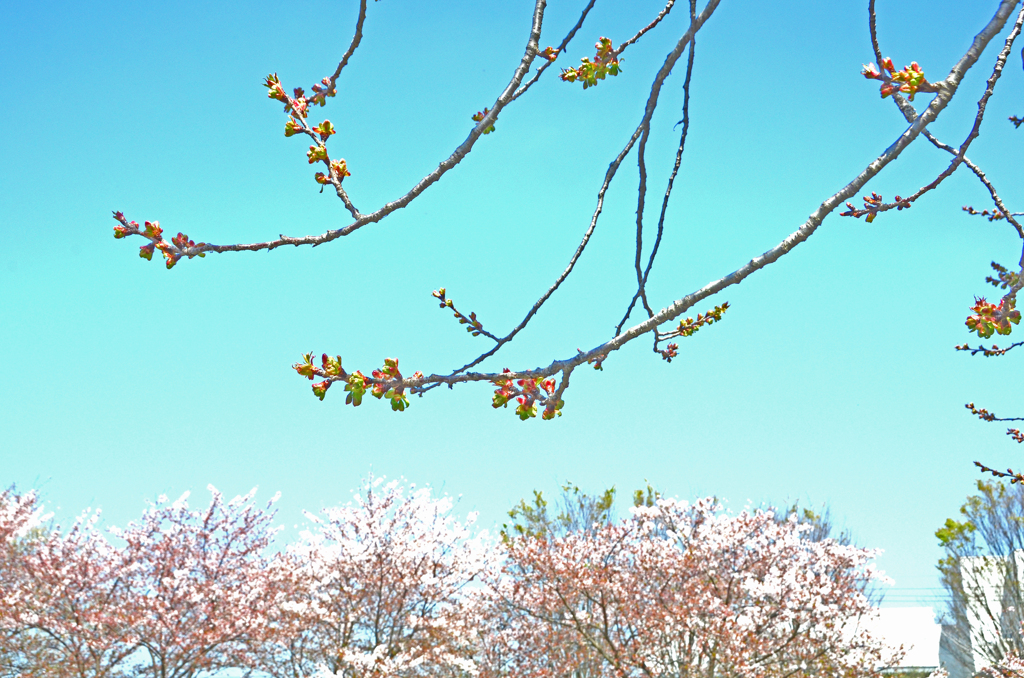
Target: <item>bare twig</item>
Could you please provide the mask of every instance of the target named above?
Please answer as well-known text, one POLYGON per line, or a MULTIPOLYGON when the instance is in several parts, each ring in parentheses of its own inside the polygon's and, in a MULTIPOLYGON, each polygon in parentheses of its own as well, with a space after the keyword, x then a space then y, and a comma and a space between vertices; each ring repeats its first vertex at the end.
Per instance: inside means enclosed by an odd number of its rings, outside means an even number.
MULTIPOLYGON (((1010 116, 1009 121, 1014 125, 1015 129, 1019 129, 1022 123, 1024 125, 1024 118, 1016 116, 1010 116)), ((1024 67, 1024 48, 1022 48, 1021 53, 1022 63, 1022 67, 1024 67)))
POLYGON ((1010 480, 1011 484, 1024 483, 1024 476, 1020 473, 1008 468, 1006 472, 999 471, 991 468, 975 460, 974 464, 984 473, 989 473, 998 478, 1006 478, 1010 480))
POLYGON ((344 68, 345 68, 361 41, 363 33, 363 26, 365 21, 367 9, 367 0, 360 0, 360 5, 355 32, 349 47, 346 51, 339 63, 335 71, 329 79, 330 81, 329 90, 332 94, 336 92, 336 82, 344 68))
POLYGON ((1024 421, 1024 417, 1007 417, 1009 418, 998 417, 984 408, 977 408, 973 402, 965 405, 966 409, 970 410, 973 415, 984 421, 990 422, 997 421, 1024 421))
MULTIPOLYGON (((638 289, 631 300, 623 317, 615 329, 615 335, 620 333, 630 314, 637 300, 641 299, 649 318, 653 313, 646 297, 645 287, 663 236, 665 216, 677 173, 681 165, 681 160, 689 127, 689 111, 690 86, 694 61, 695 37, 690 41, 687 69, 683 87, 684 94, 683 117, 680 122, 683 126, 673 168, 668 181, 661 208, 655 242, 642 275, 639 272, 639 259, 642 240, 639 226, 641 217, 638 209, 638 226, 637 247, 638 289)), ((690 0, 691 21, 695 13, 696 1, 690 0)), ((654 350, 657 351, 657 337, 654 350)))
MULTIPOLYGON (((1021 238, 1024 238, 1024 227, 1015 218, 1023 213, 1013 213, 1006 207, 994 186, 981 169, 967 157, 963 155, 963 164, 969 168, 986 188, 998 210, 999 214, 1004 217, 1014 226, 1021 238)), ((917 112, 913 105, 902 96, 896 95, 893 99, 900 108, 908 122, 912 122, 917 117, 917 112)), ((930 131, 926 130, 923 135, 936 147, 953 155, 959 153, 956 149, 936 138, 930 131)))
MULTIPOLYGON (((635 43, 646 33, 652 29, 665 18, 671 10, 677 0, 668 0, 665 7, 663 8, 652 22, 643 28, 631 38, 619 45, 613 54, 619 55, 629 46, 635 43)), ((693 20, 693 16, 691 12, 691 21, 693 20)))
MULTIPOLYGON (((984 408, 977 408, 973 402, 964 406, 980 419, 987 422, 1000 421, 1000 422, 1011 421, 1024 421, 1024 417, 1010 417, 1004 418, 998 417, 984 408)), ((1018 443, 1024 443, 1024 434, 1018 428, 1008 428, 1005 434, 1012 438, 1018 443)), ((1006 475, 992 470, 977 462, 974 463, 986 471, 998 476, 1006 477, 1006 475)), ((1009 473, 1013 473, 1010 469, 1009 473)))
POLYGON ((991 197, 996 207, 990 214, 988 210, 976 211, 972 206, 965 206, 961 209, 969 214, 987 216, 989 221, 995 221, 1001 219, 1005 219, 1015 227, 1019 236, 1024 239, 1024 227, 1017 221, 1016 217, 1024 216, 1024 212, 1009 212, 994 187, 983 172, 965 159, 965 163, 975 172, 981 182, 989 191, 991 197))
POLYGON ((644 281, 641 266, 641 261, 643 246, 643 223, 647 186, 646 151, 647 142, 650 135, 650 125, 648 124, 643 130, 638 148, 637 164, 639 177, 637 195, 635 250, 634 264, 638 291, 644 300, 644 304, 648 311, 648 316, 652 315, 646 301, 646 296, 643 290, 644 281))
POLYGON ((467 316, 458 310, 454 304, 453 300, 447 297, 446 288, 443 287, 438 290, 433 291, 432 296, 439 300, 441 309, 451 309, 456 319, 460 324, 469 325, 466 331, 475 336, 483 335, 497 342, 499 338, 484 329, 482 323, 477 317, 475 312, 471 312, 469 316, 467 316))
POLYGON ((875 0, 869 0, 868 6, 869 20, 869 29, 871 42, 876 61, 880 69, 883 59, 882 54, 878 42, 876 26, 875 0))
POLYGON ((1011 350, 1024 344, 1024 341, 1020 342, 1016 342, 1004 348, 1000 348, 994 344, 990 347, 985 347, 983 344, 973 348, 966 344, 955 346, 955 350, 964 351, 968 352, 973 356, 980 353, 985 357, 995 357, 1002 356, 1011 350))
POLYGON ((1024 216, 1024 212, 1019 212, 1007 213, 997 209, 990 211, 986 209, 979 211, 975 210, 972 206, 963 206, 961 211, 964 211, 971 215, 979 215, 987 218, 990 222, 1012 217, 1024 216))

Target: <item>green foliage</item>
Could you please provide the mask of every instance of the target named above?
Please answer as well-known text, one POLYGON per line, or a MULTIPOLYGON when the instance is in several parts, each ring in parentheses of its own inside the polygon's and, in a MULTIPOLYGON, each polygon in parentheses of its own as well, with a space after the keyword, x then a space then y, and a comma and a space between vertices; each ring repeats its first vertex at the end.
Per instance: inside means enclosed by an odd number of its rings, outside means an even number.
MULTIPOLYGON (((539 538, 556 537, 575 532, 590 532, 597 526, 609 524, 614 519, 613 509, 616 490, 613 486, 596 495, 590 495, 568 481, 562 488, 557 515, 551 515, 548 509, 549 504, 541 491, 534 490, 532 501, 522 500, 508 512, 511 522, 503 525, 501 532, 502 537, 506 542, 513 537, 521 536, 539 538)), ((653 492, 649 486, 648 491, 653 492)))
POLYGON ((949 555, 962 556, 993 555, 998 556, 1008 556, 1018 550, 1024 549, 1024 489, 1013 485, 1008 486, 997 480, 987 481, 979 479, 976 483, 977 494, 969 496, 959 510, 963 520, 948 519, 934 534, 949 555), (982 544, 976 543, 979 536, 982 544))
MULTIPOLYGON (((478 112, 471 116, 471 118, 473 121, 478 123, 482 121, 486 115, 490 112, 490 109, 485 107, 483 110, 478 112)), ((496 127, 492 124, 483 130, 483 134, 489 134, 496 131, 496 127)))
POLYGON ((581 67, 564 69, 559 78, 565 82, 582 82, 584 90, 596 85, 598 80, 604 80, 608 75, 615 76, 622 72, 620 62, 609 38, 601 37, 595 45, 596 52, 593 60, 587 57, 581 58, 581 67))
POLYGON ((661 493, 653 488, 648 482, 644 489, 635 490, 633 494, 633 507, 651 507, 655 505, 657 500, 661 498, 661 493))
POLYGON ((830 508, 824 505, 818 510, 801 506, 799 502, 795 502, 785 509, 776 511, 777 518, 781 520, 787 520, 794 515, 797 523, 803 525, 810 525, 811 529, 807 533, 807 537, 813 541, 821 541, 825 539, 833 539, 842 544, 852 544, 852 536, 847 529, 837 530, 830 508))
POLYGON ((935 536, 939 539, 940 545, 945 548, 954 548, 958 545, 971 539, 971 536, 976 529, 972 523, 968 522, 960 522, 950 518, 946 520, 943 526, 936 531, 935 536))

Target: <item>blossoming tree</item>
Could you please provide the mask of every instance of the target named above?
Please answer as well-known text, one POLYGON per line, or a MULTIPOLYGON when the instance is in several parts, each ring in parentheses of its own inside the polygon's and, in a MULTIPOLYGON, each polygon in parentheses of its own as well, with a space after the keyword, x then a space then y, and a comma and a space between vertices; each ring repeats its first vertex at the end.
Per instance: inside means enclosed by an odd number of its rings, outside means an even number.
POLYGON ((139 649, 135 674, 155 678, 194 678, 227 668, 255 665, 258 649, 277 632, 277 606, 289 592, 275 575, 267 550, 277 529, 272 528, 274 496, 264 508, 254 503, 254 491, 228 501, 211 485, 211 502, 205 509, 190 509, 187 493, 171 504, 163 497, 146 511, 141 521, 111 531, 124 545, 117 550, 120 565, 118 575, 128 598, 126 605, 131 612, 130 629, 122 638, 126 646, 139 649))
MULTIPOLYGON (((19 494, 12 488, 0 492, 0 676, 14 678, 22 675, 28 667, 36 666, 43 660, 54 658, 46 638, 28 628, 24 621, 32 620, 31 611, 26 615, 25 607, 30 604, 27 594, 30 590, 28 583, 29 574, 25 566, 27 554, 39 547, 43 533, 41 528, 42 508, 35 493, 19 494)), ((51 675, 40 672, 40 676, 51 675)))
POLYGON ((429 488, 406 488, 397 482, 370 479, 349 505, 324 509, 321 515, 306 514, 312 525, 297 542, 289 546, 286 559, 291 593, 283 608, 286 621, 277 637, 265 647, 266 663, 275 675, 301 678, 322 670, 342 678, 457 675, 472 673, 472 663, 466 640, 478 617, 465 590, 490 564, 494 548, 486 541, 486 533, 473 535, 471 529, 475 515, 464 522, 452 516, 452 498, 433 498, 429 488))
POLYGON ((659 498, 648 505, 635 507, 631 519, 557 537, 525 534, 509 538, 507 559, 495 586, 495 604, 511 621, 503 631, 501 653, 509 659, 495 675, 703 676, 767 676, 873 675, 878 666, 892 665, 897 657, 858 623, 873 611, 865 589, 879 576, 868 564, 875 553, 828 539, 809 540, 810 525, 776 520, 772 512, 758 510, 729 515, 711 498, 691 504, 659 498))
POLYGON ((96 526, 100 512, 82 515, 66 533, 56 527, 22 548, 12 547, 10 535, 23 534, 32 523, 34 495, 6 496, 8 509, 0 518, 0 540, 5 560, 0 571, 3 601, 0 611, 0 666, 12 666, 12 675, 108 678, 131 676, 158 678, 190 678, 228 668, 255 664, 254 654, 274 627, 275 607, 283 590, 273 585, 272 570, 263 552, 274 532, 268 528, 273 514, 254 505, 251 494, 226 503, 215 490, 207 510, 190 510, 184 497, 169 505, 164 497, 145 513, 142 521, 112 532, 118 537, 112 543, 96 526))

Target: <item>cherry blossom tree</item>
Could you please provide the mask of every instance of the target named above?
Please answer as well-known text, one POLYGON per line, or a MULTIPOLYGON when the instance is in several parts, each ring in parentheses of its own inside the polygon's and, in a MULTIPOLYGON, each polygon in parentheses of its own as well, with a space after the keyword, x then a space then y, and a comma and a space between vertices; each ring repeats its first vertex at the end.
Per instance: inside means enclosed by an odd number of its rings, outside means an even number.
POLYGON ((881 576, 869 565, 874 552, 827 539, 809 540, 810 525, 776 520, 771 511, 745 511, 730 516, 711 498, 691 504, 659 498, 650 505, 634 507, 632 518, 591 530, 550 537, 524 534, 508 538, 508 557, 493 587, 498 619, 504 619, 487 653, 496 660, 487 667, 493 675, 542 676, 554 675, 649 676, 764 676, 873 675, 879 665, 891 665, 896 658, 858 622, 873 610, 865 589, 881 576))
POLYGON ((988 677, 995 678, 1021 678, 1024 674, 1024 660, 1018 655, 1012 655, 1005 658, 997 664, 983 669, 981 673, 988 677))
POLYGON ((205 510, 189 510, 186 495, 169 505, 164 497, 145 512, 141 521, 120 529, 112 528, 113 543, 96 527, 100 512, 84 513, 66 533, 57 528, 24 544, 12 544, 12 538, 26 533, 40 518, 34 494, 0 496, 0 544, 4 560, 0 575, 2 606, 0 610, 0 664, 12 675, 106 678, 141 676, 156 678, 191 678, 227 668, 249 668, 269 634, 276 631, 276 609, 286 592, 265 552, 275 531, 269 526, 274 513, 254 505, 252 493, 226 503, 212 486, 212 501, 205 510))
POLYGON ((10 604, 5 606, 4 625, 25 642, 18 648, 29 675, 50 675, 79 678, 116 678, 127 675, 127 660, 135 650, 132 628, 136 620, 134 598, 122 576, 124 561, 96 527, 100 515, 98 511, 81 515, 65 534, 57 529, 13 554, 18 561, 12 565, 17 579, 4 597, 10 604))
POLYGON ((288 593, 277 577, 267 550, 277 530, 272 527, 274 497, 262 508, 254 502, 255 490, 228 501, 211 485, 211 502, 204 510, 189 509, 187 493, 171 504, 163 496, 148 509, 139 522, 111 531, 125 545, 118 550, 121 565, 120 580, 130 595, 128 605, 132 614, 131 630, 122 640, 139 649, 145 660, 136 660, 132 675, 160 678, 192 678, 217 672, 221 669, 254 666, 259 648, 276 632, 277 606, 288 593))
POLYGON ((285 606, 290 620, 276 642, 269 645, 267 663, 276 675, 300 678, 322 670, 346 678, 370 676, 429 676, 462 675, 473 672, 473 661, 466 641, 478 620, 467 589, 492 561, 493 549, 485 532, 473 534, 474 513, 463 522, 452 516, 453 502, 450 497, 432 498, 431 490, 370 478, 348 505, 323 509, 320 516, 306 514, 312 525, 288 550, 293 596, 285 606))
POLYGON ((43 534, 42 523, 44 517, 37 497, 34 492, 19 495, 13 487, 0 492, 0 676, 5 678, 20 676, 31 664, 40 664, 38 660, 52 655, 46 639, 26 626, 19 611, 26 605, 28 571, 24 567, 25 555, 36 547, 43 534))
MULTIPOLYGON (((293 368, 313 382, 313 393, 322 400, 335 383, 346 391, 345 402, 358 407, 366 394, 389 401, 397 412, 409 406, 408 395, 421 395, 439 386, 483 381, 493 388, 492 405, 497 408, 512 406, 523 421, 539 415, 548 420, 560 414, 572 372, 586 363, 599 369, 614 352, 643 336, 652 341, 652 350, 667 362, 680 355, 677 341, 723 319, 729 302, 720 302, 694 318, 685 317, 693 308, 778 260, 809 238, 829 215, 846 207, 840 215, 872 221, 883 213, 908 209, 963 165, 976 175, 989 192, 996 210, 1024 239, 1024 230, 1000 198, 991 180, 965 155, 979 133, 984 114, 1024 18, 1016 0, 1000 0, 985 26, 944 77, 930 81, 917 61, 900 70, 882 52, 877 38, 874 0, 869 0, 867 14, 875 63, 865 66, 862 74, 876 85, 882 98, 892 100, 910 125, 894 139, 879 141, 878 156, 863 168, 850 168, 850 181, 812 208, 808 218, 778 244, 734 270, 672 300, 655 301, 648 296, 647 285, 665 231, 672 226, 666 215, 690 129, 689 104, 691 76, 695 67, 696 35, 707 27, 721 0, 707 0, 700 8, 695 0, 678 10, 676 0, 668 0, 656 15, 638 22, 632 35, 619 44, 604 36, 596 41, 594 54, 582 57, 579 66, 562 68, 559 78, 569 86, 582 85, 583 91, 623 75, 622 57, 650 32, 662 29, 688 8, 689 20, 681 23, 678 39, 653 77, 640 120, 634 129, 619 132, 624 141, 596 192, 596 204, 590 218, 581 220, 582 236, 564 268, 518 322, 505 331, 490 331, 476 313, 457 306, 445 287, 432 292, 441 307, 488 346, 460 366, 433 374, 401 372, 398 358, 389 358, 368 374, 342 366, 341 356, 307 354, 293 368), (571 356, 553 359, 543 368, 483 372, 471 371, 514 340, 571 275, 597 228, 607 193, 624 161, 635 150, 638 171, 635 250, 627 254, 636 272, 636 286, 626 295, 613 336, 594 345, 571 356), (874 191, 857 207, 850 203, 882 169, 895 162, 908 147, 922 138, 953 157, 931 182, 889 203, 874 191), (1001 34, 1009 21, 1012 25, 978 102, 978 112, 963 141, 956 147, 940 140, 927 129, 941 114, 991 42, 1001 34), (679 142, 661 202, 648 209, 648 143, 669 77, 680 80, 684 95, 679 142), (920 112, 913 102, 920 95, 932 97, 920 112)), ((319 120, 313 112, 339 93, 339 78, 360 46, 370 9, 368 0, 360 0, 354 36, 333 72, 307 91, 301 87, 288 88, 276 73, 264 79, 270 98, 283 105, 287 117, 283 134, 308 141, 307 162, 318 167, 312 186, 333 191, 348 216, 349 224, 314 235, 285 235, 262 242, 227 244, 197 242, 180 232, 168 240, 156 219, 140 225, 121 212, 115 212, 115 238, 141 237, 140 257, 149 260, 158 249, 168 267, 211 253, 273 250, 283 246, 318 246, 342 239, 409 206, 462 161, 488 135, 498 133, 498 118, 506 108, 521 102, 556 61, 568 58, 573 40, 584 28, 595 0, 586 3, 574 25, 552 46, 541 46, 547 0, 536 0, 528 21, 524 21, 525 46, 518 64, 492 103, 474 114, 462 113, 474 123, 466 139, 404 194, 366 211, 347 179, 358 172, 329 143, 338 130, 330 120, 319 120)), ((1000 304, 978 303, 976 325, 983 328, 1016 322, 1013 297, 1022 284, 1017 277, 1000 304)), ((661 114, 657 123, 672 124, 678 117, 661 114)))

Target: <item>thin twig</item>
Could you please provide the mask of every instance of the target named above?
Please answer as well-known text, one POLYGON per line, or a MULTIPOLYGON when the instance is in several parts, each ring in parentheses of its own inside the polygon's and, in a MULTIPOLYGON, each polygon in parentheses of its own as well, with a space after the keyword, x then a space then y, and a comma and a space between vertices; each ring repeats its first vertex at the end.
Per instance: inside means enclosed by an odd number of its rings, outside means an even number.
MULTIPOLYGON (((689 118, 688 107, 690 95, 690 86, 694 61, 695 37, 690 41, 687 71, 683 86, 684 96, 683 109, 683 117, 680 122, 683 126, 673 168, 668 181, 659 216, 657 235, 645 269, 642 276, 638 280, 638 288, 627 308, 623 318, 616 327, 615 334, 619 334, 623 326, 627 321, 637 300, 641 298, 644 308, 648 313, 648 317, 652 316, 653 312, 647 300, 645 287, 663 236, 665 216, 676 176, 680 167, 689 125, 689 118)), ((690 0, 691 21, 695 15, 696 0, 690 0)), ((658 346, 656 337, 654 346, 658 346)))
POLYGON ((955 346, 956 350, 967 351, 973 356, 980 353, 985 357, 1002 356, 1011 350, 1020 346, 1024 345, 1024 341, 1016 342, 1004 348, 1000 348, 994 344, 990 347, 985 347, 983 344, 973 348, 966 344, 955 346))
POLYGON ((646 153, 646 145, 650 135, 650 124, 644 127, 640 140, 637 161, 639 178, 637 196, 635 251, 634 263, 638 292, 643 289, 643 273, 641 267, 641 261, 643 245, 643 221, 647 186, 646 153))
MULTIPOLYGON (((1014 218, 1022 214, 1010 212, 1003 202, 996 189, 987 176, 980 168, 964 155, 963 162, 976 176, 989 192, 992 199, 1001 214, 1005 216, 1008 222, 1014 226, 1021 238, 1024 238, 1024 227, 1014 218)), ((912 122, 917 116, 917 112, 913 105, 900 95, 895 95, 894 100, 901 110, 908 122, 912 122)), ((936 147, 956 156, 958 150, 936 138, 930 131, 926 130, 923 135, 936 147)))
POLYGON ((869 25, 870 39, 878 68, 881 69, 883 59, 877 38, 875 4, 875 0, 869 0, 868 6, 869 18, 869 25))
POLYGON ((998 417, 984 408, 977 408, 973 402, 965 405, 966 409, 970 410, 972 414, 976 416, 980 419, 987 422, 1000 421, 998 422, 1013 421, 1024 421, 1024 417, 998 417))
MULTIPOLYGON (((624 42, 615 50, 614 55, 618 56, 629 46, 636 42, 646 33, 652 29, 665 18, 671 10, 677 0, 668 0, 666 5, 651 23, 643 28, 631 38, 624 42)), ((693 19, 693 15, 691 12, 691 22, 693 19)))
POLYGON ((363 34, 363 26, 365 21, 367 9, 367 0, 360 0, 360 5, 355 32, 349 47, 343 56, 332 76, 330 76, 330 84, 328 89, 332 97, 336 90, 336 82, 351 57, 360 44, 363 34))

